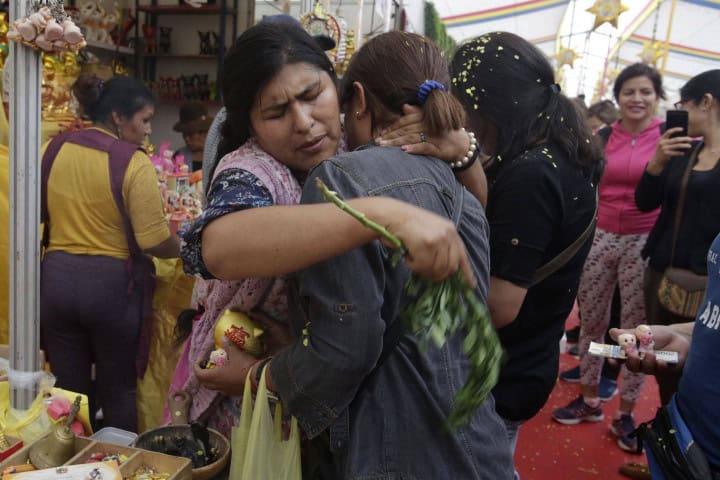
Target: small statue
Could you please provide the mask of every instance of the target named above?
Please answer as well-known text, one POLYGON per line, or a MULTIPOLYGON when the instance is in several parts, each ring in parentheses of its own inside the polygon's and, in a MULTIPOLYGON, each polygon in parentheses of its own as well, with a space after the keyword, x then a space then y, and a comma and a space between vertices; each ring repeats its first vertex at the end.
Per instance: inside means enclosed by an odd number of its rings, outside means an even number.
POLYGON ((198 89, 197 96, 200 100, 206 101, 210 99, 209 74, 199 74, 199 85, 198 89))
POLYGON ((220 38, 217 32, 213 31, 210 31, 211 38, 210 45, 210 50, 213 55, 217 55, 219 51, 220 43, 220 38))
POLYGON ((651 329, 648 325, 638 325, 635 330, 635 335, 637 339, 638 349, 639 353, 654 353, 654 344, 653 333, 651 329))
POLYGON ((198 34, 200 39, 200 55, 213 55, 210 35, 211 31, 204 32, 198 30, 198 34))
POLYGON ((188 100, 195 100, 195 85, 193 84, 192 75, 179 77, 182 82, 183 95, 183 99, 188 100))
POLYGON ((159 50, 161 54, 170 54, 171 44, 170 36, 172 31, 172 27, 160 27, 159 50))
POLYGON ((145 44, 144 53, 150 55, 157 55, 157 27, 145 24, 142 27, 145 44))
POLYGON ((211 368, 210 365, 218 367, 224 366, 227 362, 227 353, 224 349, 221 348, 214 350, 210 353, 209 360, 207 368, 211 368))
POLYGON ((628 333, 624 333, 618 336, 618 343, 622 348, 625 352, 627 354, 631 352, 637 352, 636 343, 636 338, 634 334, 628 333))

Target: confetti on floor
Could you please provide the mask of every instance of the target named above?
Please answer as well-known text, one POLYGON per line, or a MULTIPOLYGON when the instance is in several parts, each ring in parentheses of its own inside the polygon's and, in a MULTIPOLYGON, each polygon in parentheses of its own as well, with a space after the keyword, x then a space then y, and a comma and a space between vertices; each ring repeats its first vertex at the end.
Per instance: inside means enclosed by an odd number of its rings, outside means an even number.
MULTIPOLYGON (((579 394, 579 384, 573 384, 558 380, 550 398, 541 412, 521 428, 515 457, 516 467, 522 480, 579 480, 592 479, 617 480, 626 478, 618 473, 618 468, 624 463, 632 461, 645 463, 645 455, 636 455, 625 452, 617 446, 616 439, 608 430, 619 405, 619 393, 608 402, 604 403, 605 420, 597 423, 585 423, 573 426, 561 425, 551 419, 552 411, 567 404, 579 394)), ((648 377, 635 410, 635 424, 652 419, 659 404, 657 385, 653 377, 648 377)), ((560 372, 578 365, 576 357, 562 353, 560 361, 560 372)), ((569 329, 579 323, 574 311, 567 323, 569 329)))

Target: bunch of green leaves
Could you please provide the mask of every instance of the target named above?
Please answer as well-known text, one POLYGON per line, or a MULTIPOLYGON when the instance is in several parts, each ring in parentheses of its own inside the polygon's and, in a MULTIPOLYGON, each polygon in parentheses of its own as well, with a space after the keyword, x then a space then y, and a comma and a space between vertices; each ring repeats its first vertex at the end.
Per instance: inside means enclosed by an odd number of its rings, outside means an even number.
MULTIPOLYGON (((412 273, 405 287, 406 293, 411 300, 401 314, 401 319, 409 331, 417 338, 421 349, 427 349, 431 341, 437 348, 442 348, 447 340, 460 332, 464 333, 463 351, 471 362, 467 380, 455 397, 453 409, 448 419, 450 428, 459 428, 469 423, 476 410, 484 401, 497 382, 503 357, 501 344, 485 307, 465 281, 463 274, 459 271, 442 282, 432 282, 424 280, 412 273)), ((399 255, 393 257, 397 261, 405 252, 402 241, 380 225, 367 218, 363 213, 353 209, 318 179, 317 184, 324 197, 355 218, 365 226, 377 232, 398 250, 399 255)))

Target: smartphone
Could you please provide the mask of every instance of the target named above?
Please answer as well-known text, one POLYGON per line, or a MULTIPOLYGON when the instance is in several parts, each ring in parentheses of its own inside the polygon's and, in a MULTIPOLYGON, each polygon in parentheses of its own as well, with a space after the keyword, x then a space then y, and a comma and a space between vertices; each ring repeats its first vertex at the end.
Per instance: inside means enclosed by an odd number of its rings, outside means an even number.
POLYGON ((688 136, 688 112, 684 110, 668 110, 666 113, 666 122, 665 129, 667 130, 673 128, 680 127, 683 129, 682 132, 676 132, 671 135, 671 137, 688 136))

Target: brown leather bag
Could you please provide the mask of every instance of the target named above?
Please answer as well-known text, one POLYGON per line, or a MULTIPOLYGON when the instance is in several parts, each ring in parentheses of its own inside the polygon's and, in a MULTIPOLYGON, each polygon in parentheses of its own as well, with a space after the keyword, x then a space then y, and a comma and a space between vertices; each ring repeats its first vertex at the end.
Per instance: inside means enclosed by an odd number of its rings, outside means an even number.
POLYGON ((707 283, 707 276, 697 274, 690 270, 672 266, 685 200, 689 177, 696 160, 698 152, 702 144, 699 144, 692 152, 682 179, 679 197, 673 230, 670 264, 663 274, 658 290, 658 299, 663 308, 676 315, 689 318, 694 318, 704 300, 707 283))

